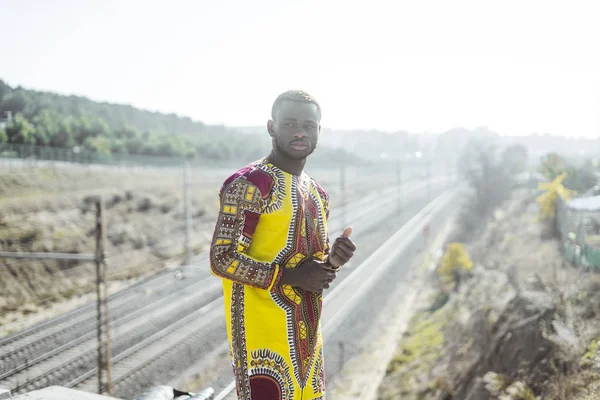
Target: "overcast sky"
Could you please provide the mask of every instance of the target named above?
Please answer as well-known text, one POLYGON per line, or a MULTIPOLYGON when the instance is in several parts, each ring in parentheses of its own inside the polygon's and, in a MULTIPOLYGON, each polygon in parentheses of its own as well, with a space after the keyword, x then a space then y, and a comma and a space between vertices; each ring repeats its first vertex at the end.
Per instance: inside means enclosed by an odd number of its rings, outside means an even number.
POLYGON ((291 88, 307 90, 316 96, 323 108, 323 125, 334 128, 373 128, 417 132, 438 132, 459 126, 470 128, 483 125, 506 135, 538 133, 594 137, 600 136, 600 2, 593 0, 443 1, 259 0, 168 0, 0 0, 0 78, 12 85, 86 96, 98 100, 131 104, 138 107, 190 116, 204 122, 231 125, 263 125, 268 118, 272 102, 279 93, 291 88))

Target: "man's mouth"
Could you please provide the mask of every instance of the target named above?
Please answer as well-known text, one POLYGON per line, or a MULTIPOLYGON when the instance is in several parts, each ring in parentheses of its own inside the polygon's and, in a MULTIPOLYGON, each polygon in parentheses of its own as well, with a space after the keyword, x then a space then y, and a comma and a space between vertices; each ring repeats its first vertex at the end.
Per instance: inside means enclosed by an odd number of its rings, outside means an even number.
POLYGON ((296 141, 295 141, 290 144, 291 147, 296 150, 304 150, 308 148, 309 146, 307 142, 300 140, 296 141))

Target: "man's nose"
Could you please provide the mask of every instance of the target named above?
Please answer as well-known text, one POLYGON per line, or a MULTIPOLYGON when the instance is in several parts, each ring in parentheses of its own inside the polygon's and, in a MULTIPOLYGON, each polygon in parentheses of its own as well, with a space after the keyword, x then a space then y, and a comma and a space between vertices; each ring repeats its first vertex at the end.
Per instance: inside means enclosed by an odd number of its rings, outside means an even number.
POLYGON ((294 137, 297 138, 302 138, 306 137, 306 132, 302 129, 301 129, 296 132, 295 131, 294 137))

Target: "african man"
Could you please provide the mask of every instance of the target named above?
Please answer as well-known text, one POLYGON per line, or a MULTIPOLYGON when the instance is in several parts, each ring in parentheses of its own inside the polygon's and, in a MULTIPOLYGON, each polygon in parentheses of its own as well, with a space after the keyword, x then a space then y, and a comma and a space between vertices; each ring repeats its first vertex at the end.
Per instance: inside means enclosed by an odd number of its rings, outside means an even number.
POLYGON ((321 321, 323 292, 335 278, 337 270, 351 258, 356 247, 349 237, 350 228, 329 247, 327 220, 329 213, 329 196, 318 183, 303 171, 307 158, 316 148, 320 133, 321 108, 312 96, 302 91, 287 91, 275 100, 267 127, 273 146, 269 155, 239 170, 225 181, 219 192, 220 209, 211 246, 210 260, 212 273, 222 279, 223 284, 227 330, 238 398, 242 400, 304 400, 325 398, 325 389, 321 321))

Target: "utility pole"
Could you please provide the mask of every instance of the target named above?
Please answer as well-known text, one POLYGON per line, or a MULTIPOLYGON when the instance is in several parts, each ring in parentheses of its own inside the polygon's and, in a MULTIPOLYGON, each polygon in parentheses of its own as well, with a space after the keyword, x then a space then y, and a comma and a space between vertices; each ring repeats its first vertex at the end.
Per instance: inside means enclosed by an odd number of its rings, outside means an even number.
POLYGON ((191 239, 192 233, 192 223, 191 196, 191 173, 189 163, 186 162, 184 168, 184 207, 185 229, 185 265, 189 265, 191 263, 192 253, 191 239))
POLYGON ((342 159, 340 167, 340 190, 341 194, 340 196, 343 200, 344 201, 344 205, 341 209, 342 213, 341 217, 342 223, 342 228, 343 230, 346 226, 346 210, 345 203, 346 205, 345 186, 345 178, 346 172, 345 167, 346 169, 345 162, 345 156, 343 152, 341 157, 342 159))
POLYGON ((429 157, 427 160, 427 198, 429 203, 431 200, 431 186, 432 170, 431 172, 432 166, 432 159, 429 157))
POLYGON ((398 204, 398 208, 401 213, 402 209, 402 168, 401 159, 396 160, 396 174, 397 188, 399 196, 398 204))
POLYGON ((446 185, 450 185, 451 179, 451 178, 453 175, 452 167, 452 163, 450 158, 447 158, 446 161, 446 171, 447 171, 444 175, 446 181, 446 185))
POLYGON ((96 272, 97 312, 98 361, 98 393, 112 395, 113 391, 111 364, 111 351, 110 320, 108 298, 108 289, 106 281, 106 271, 107 267, 105 254, 106 244, 106 233, 104 215, 104 203, 101 196, 96 199, 96 252, 95 256, 96 272))

